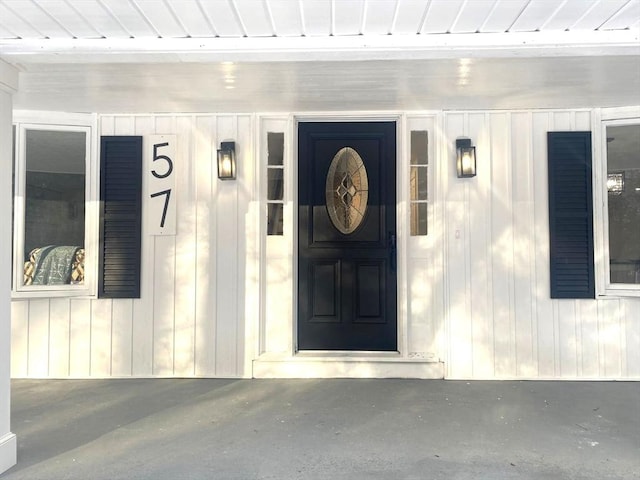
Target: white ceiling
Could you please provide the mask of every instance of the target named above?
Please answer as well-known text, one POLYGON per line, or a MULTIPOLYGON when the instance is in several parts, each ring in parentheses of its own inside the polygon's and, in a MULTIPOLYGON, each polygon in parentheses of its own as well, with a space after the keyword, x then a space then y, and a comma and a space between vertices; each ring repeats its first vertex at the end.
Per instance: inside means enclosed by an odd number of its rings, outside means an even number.
POLYGON ((15 108, 78 111, 123 112, 278 111, 459 109, 611 106, 640 104, 640 0, 0 0, 0 58, 20 68, 20 90, 14 97, 15 108))

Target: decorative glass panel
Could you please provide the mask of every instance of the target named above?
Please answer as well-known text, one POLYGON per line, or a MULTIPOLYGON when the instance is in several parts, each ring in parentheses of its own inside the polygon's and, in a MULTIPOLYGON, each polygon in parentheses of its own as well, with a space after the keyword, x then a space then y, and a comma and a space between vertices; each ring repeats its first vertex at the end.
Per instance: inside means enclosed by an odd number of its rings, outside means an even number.
POLYGON ((428 138, 427 131, 411 131, 411 165, 427 165, 428 163, 427 146, 428 148, 428 138))
POLYGON ((284 183, 284 132, 267 132, 267 235, 283 235, 284 183))
POLYGON ((284 132, 267 132, 268 164, 270 166, 282 166, 283 164, 284 136, 284 132))
POLYGON ((273 169, 269 168, 268 171, 268 185, 267 200, 283 200, 283 169, 273 169))
POLYGON ((411 220, 410 233, 412 236, 423 235, 428 235, 428 203, 411 203, 411 220))
POLYGON ((352 147, 345 147, 337 152, 330 165, 326 182, 326 204, 330 219, 337 230, 344 234, 351 234, 359 227, 363 220, 366 212, 368 197, 368 178, 365 166, 359 154, 352 147))
POLYGON ((428 180, 429 176, 428 153, 428 131, 410 131, 410 182, 409 186, 410 190, 410 232, 412 236, 423 235, 427 235, 428 213, 428 180))
POLYGON ((283 203, 268 203, 268 216, 267 235, 283 235, 283 203))
POLYGON ((427 200, 428 184, 428 172, 426 168, 415 167, 411 167, 410 187, 411 189, 411 201, 420 200, 427 200))

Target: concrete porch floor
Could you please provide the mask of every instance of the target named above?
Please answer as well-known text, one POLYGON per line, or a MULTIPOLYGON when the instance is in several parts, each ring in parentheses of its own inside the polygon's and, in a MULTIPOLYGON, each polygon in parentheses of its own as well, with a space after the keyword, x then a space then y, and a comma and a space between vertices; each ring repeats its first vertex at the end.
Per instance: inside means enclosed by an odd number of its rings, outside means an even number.
POLYGON ((327 479, 332 480, 389 479, 640 479, 640 382, 474 382, 431 380, 269 380, 133 379, 129 380, 13 380, 12 385, 12 431, 18 435, 18 465, 0 476, 1 480, 34 479, 238 479, 327 479))

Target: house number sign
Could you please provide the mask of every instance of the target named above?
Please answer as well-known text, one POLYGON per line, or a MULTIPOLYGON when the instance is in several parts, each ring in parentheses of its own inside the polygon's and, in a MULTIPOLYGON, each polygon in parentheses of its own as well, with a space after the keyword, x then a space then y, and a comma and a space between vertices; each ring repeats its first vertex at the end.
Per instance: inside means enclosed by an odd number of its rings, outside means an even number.
POLYGON ((176 142, 176 135, 151 135, 145 137, 145 178, 146 190, 144 202, 145 204, 146 228, 149 235, 176 235, 176 194, 175 190, 176 166, 175 162, 176 142))

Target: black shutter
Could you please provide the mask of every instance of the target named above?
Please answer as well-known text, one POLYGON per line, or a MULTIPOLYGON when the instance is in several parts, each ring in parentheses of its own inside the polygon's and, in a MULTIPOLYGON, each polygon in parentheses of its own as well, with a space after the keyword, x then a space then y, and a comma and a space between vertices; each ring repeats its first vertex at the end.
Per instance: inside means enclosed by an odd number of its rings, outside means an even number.
POLYGON ((99 275, 98 296, 102 298, 140 298, 141 224, 142 200, 141 196, 142 176, 142 136, 106 136, 101 139, 100 214, 99 275))
POLYGON ((550 252, 551 298, 595 298, 593 235, 592 165, 591 132, 548 132, 549 215, 550 227, 550 252))

